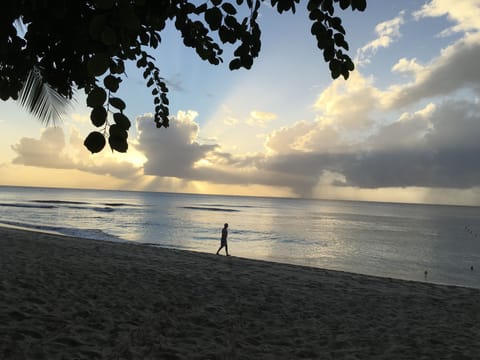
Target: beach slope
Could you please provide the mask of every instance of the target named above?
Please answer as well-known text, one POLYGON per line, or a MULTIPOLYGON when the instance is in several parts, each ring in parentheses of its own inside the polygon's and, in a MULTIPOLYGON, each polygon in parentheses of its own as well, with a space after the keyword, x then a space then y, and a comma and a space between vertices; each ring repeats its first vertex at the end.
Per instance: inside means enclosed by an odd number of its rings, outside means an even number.
POLYGON ((319 269, 130 244, 86 240, 0 227, 0 359, 369 359, 480 359, 480 290, 371 277, 319 269))

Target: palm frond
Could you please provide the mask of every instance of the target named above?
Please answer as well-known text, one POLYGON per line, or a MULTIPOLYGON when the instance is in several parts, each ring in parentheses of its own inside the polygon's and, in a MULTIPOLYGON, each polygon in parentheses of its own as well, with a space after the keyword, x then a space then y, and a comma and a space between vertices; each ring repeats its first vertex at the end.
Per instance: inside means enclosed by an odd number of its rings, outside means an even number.
POLYGON ((71 100, 63 96, 45 82, 39 69, 34 67, 29 73, 24 83, 19 95, 19 103, 25 108, 34 116, 38 118, 45 126, 53 123, 55 126, 58 121, 62 120, 68 109, 71 104, 71 100))

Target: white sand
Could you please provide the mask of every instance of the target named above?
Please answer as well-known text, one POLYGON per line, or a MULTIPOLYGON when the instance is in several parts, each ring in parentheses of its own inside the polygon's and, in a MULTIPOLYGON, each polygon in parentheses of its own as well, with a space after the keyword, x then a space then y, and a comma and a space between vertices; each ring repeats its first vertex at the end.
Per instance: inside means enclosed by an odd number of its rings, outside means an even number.
POLYGON ((152 247, 69 238, 0 227, 0 359, 303 359, 480 359, 480 290, 378 278, 318 269, 152 247))

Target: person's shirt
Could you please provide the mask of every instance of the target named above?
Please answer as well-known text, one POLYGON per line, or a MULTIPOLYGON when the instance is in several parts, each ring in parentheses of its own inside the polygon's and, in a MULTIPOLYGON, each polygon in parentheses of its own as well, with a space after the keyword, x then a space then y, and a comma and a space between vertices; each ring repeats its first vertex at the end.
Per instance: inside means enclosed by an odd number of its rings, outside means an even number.
POLYGON ((221 239, 224 240, 228 239, 227 238, 228 233, 228 229, 227 228, 223 228, 222 231, 222 235, 221 239))

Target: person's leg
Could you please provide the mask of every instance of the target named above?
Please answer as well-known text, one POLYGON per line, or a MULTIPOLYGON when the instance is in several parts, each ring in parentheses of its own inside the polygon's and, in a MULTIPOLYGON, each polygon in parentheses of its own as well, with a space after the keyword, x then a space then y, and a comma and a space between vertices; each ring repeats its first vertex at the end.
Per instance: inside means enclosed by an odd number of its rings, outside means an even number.
POLYGON ((226 255, 229 256, 228 251, 228 245, 226 244, 225 243, 226 255))
POLYGON ((222 243, 221 245, 217 251, 216 255, 217 254, 218 255, 220 251, 223 247, 224 246, 222 243))

